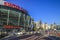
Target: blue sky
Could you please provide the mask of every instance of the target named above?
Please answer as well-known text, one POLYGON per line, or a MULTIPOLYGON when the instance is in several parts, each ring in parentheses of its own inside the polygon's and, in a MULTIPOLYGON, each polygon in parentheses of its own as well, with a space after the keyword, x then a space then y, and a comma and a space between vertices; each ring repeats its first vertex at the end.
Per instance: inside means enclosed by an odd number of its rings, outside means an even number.
POLYGON ((5 0, 9 2, 20 6, 27 10, 29 14, 30 14, 33 19, 34 17, 35 22, 36 21, 42 20, 43 23, 46 22, 49 24, 54 23, 52 22, 57 22, 55 23, 60 24, 60 1, 58 0, 5 0))

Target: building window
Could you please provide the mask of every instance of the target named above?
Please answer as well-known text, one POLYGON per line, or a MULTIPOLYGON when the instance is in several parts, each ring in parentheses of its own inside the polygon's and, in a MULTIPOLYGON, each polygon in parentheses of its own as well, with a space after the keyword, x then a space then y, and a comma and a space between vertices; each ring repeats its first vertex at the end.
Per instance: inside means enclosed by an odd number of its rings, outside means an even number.
POLYGON ((24 26, 24 15, 25 14, 21 13, 20 21, 20 25, 23 26, 24 26))
POLYGON ((1 8, 0 9, 0 20, 3 25, 7 25, 7 22, 8 10, 1 8))
POLYGON ((15 12, 17 11, 10 10, 9 17, 9 25, 16 26, 18 26, 18 21, 19 13, 15 12))

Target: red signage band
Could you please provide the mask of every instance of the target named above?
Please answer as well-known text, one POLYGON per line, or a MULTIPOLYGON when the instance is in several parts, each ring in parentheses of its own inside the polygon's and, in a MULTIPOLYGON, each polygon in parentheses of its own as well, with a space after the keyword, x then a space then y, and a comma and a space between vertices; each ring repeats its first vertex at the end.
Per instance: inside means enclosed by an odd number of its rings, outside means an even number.
POLYGON ((10 7, 15 8, 21 10, 25 12, 25 10, 24 9, 20 7, 15 5, 16 4, 7 3, 9 2, 4 2, 4 5, 10 7))
POLYGON ((20 28, 20 26, 13 26, 5 25, 4 28, 9 28, 7 29, 14 28, 20 28))
POLYGON ((7 6, 12 7, 17 9, 21 8, 20 7, 10 3, 6 2, 4 2, 4 5, 7 6))

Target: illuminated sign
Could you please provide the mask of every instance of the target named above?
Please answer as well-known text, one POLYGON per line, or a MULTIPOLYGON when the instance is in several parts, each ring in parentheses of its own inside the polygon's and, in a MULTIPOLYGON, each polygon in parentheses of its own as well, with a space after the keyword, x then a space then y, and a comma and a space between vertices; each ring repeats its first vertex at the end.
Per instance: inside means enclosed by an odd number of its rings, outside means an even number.
POLYGON ((20 28, 20 26, 13 26, 5 25, 4 28, 10 28, 8 29, 13 28, 20 28))
POLYGON ((22 8, 13 4, 6 2, 4 2, 4 5, 7 6, 14 8, 21 10, 25 12, 26 11, 22 8))
POLYGON ((6 2, 4 2, 4 5, 7 6, 14 8, 19 9, 20 7, 10 3, 6 2))

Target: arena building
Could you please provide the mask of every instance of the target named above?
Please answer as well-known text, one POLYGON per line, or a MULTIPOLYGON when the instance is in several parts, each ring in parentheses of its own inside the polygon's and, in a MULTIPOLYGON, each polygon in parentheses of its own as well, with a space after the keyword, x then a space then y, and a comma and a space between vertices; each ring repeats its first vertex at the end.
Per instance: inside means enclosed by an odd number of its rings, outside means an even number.
POLYGON ((14 4, 4 1, 0 1, 0 30, 1 30, 9 32, 16 29, 19 31, 23 30, 24 28, 25 31, 28 30, 29 26, 31 26, 32 22, 32 19, 26 10, 14 4))

